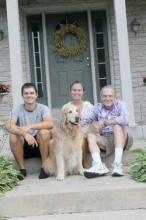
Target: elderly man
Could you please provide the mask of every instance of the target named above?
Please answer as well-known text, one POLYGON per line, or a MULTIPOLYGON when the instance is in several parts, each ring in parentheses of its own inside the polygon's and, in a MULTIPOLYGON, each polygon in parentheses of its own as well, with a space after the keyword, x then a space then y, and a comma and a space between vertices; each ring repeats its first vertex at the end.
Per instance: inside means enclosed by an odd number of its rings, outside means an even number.
MULTIPOLYGON (((9 119, 6 123, 6 128, 10 133, 10 144, 11 150, 17 162, 20 169, 20 172, 24 177, 27 176, 27 172, 24 161, 25 158, 40 157, 42 158, 42 163, 48 156, 48 152, 49 148, 48 147, 51 136, 50 131, 53 127, 53 121, 48 107, 44 105, 37 103, 37 96, 38 98, 37 90, 34 84, 30 83, 26 83, 21 87, 21 92, 23 99, 24 103, 13 109, 12 113, 9 119)), ((44 171, 42 167, 39 175, 39 179, 47 178, 48 176, 44 171)))
POLYGON ((101 176, 107 174, 109 171, 105 164, 102 163, 100 155, 100 150, 105 151, 106 155, 110 155, 111 153, 115 152, 115 157, 114 161, 112 165, 113 169, 112 172, 112 176, 123 176, 123 170, 122 161, 123 151, 126 147, 130 147, 132 144, 132 138, 128 136, 127 130, 128 124, 129 126, 128 119, 128 115, 126 106, 124 102, 116 98, 115 92, 111 85, 102 88, 100 95, 101 103, 97 103, 88 114, 87 113, 82 122, 82 125, 88 124, 92 123, 93 128, 92 132, 88 133, 87 137, 88 139, 89 150, 91 154, 93 162, 92 163, 92 168, 86 169, 84 173, 85 177, 90 178, 101 176))

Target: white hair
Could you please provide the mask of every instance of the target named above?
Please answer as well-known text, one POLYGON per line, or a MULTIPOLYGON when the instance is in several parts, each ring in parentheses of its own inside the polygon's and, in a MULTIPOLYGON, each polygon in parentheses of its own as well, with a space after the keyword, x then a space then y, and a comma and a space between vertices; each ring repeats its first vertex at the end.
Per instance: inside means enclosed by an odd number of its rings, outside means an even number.
POLYGON ((115 89, 111 86, 113 85, 107 85, 103 87, 102 88, 100 92, 100 98, 102 95, 104 90, 107 89, 111 89, 113 92, 115 96, 116 94, 115 93, 115 89))

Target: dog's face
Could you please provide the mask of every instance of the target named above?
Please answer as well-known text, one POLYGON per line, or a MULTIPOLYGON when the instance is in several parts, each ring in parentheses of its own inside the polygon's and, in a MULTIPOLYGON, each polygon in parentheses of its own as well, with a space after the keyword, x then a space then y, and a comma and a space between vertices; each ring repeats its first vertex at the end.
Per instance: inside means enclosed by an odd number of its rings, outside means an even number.
POLYGON ((71 105, 63 109, 64 119, 64 121, 73 125, 75 125, 79 124, 80 120, 80 115, 79 110, 75 105, 71 105))

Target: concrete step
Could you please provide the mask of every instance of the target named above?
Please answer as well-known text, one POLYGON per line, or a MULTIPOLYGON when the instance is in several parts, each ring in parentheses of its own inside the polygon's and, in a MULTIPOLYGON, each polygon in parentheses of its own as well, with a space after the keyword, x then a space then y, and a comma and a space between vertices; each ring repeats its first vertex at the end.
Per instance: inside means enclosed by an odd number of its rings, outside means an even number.
POLYGON ((146 211, 145 209, 135 210, 131 209, 133 210, 127 210, 109 211, 101 212, 77 213, 66 214, 52 215, 34 216, 22 217, 18 217, 10 218, 10 220, 48 220, 75 220, 73 219, 80 220, 117 220, 130 220, 128 219, 137 220, 145 220, 146 218, 146 211))
MULTIPOLYGON (((145 148, 146 150, 146 140, 142 139, 136 139, 136 141, 135 139, 132 147, 129 151, 125 151, 124 153, 123 160, 123 164, 126 166, 128 166, 133 160, 134 159, 132 154, 131 151, 132 149, 139 148, 145 148)), ((34 159, 28 159, 24 162, 26 162, 26 167, 29 173, 30 174, 34 174, 39 173, 41 165, 41 159, 37 158, 32 158, 34 159)), ((102 159, 105 164, 106 163, 107 166, 110 167, 114 159, 114 155, 112 155, 106 158, 107 157, 104 157, 102 159)), ((14 160, 14 167, 18 169, 17 165, 14 160)))
POLYGON ((123 177, 119 178, 115 178, 110 175, 98 178, 92 179, 87 179, 82 176, 69 176, 63 181, 57 181, 54 176, 47 179, 41 180, 38 179, 38 176, 34 175, 30 175, 23 181, 13 190, 0 197, 0 213, 2 216, 9 217, 37 216, 46 215, 56 215, 74 213, 79 213, 112 211, 121 210, 142 209, 146 209, 146 204, 145 200, 146 196, 146 183, 138 183, 130 179, 128 173, 123 177))

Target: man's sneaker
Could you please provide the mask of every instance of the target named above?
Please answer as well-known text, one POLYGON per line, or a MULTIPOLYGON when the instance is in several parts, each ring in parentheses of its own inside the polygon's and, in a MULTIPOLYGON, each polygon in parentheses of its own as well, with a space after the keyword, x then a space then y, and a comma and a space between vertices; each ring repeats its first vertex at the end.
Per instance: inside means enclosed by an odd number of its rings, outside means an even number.
POLYGON ((122 163, 116 164, 118 163, 113 163, 112 167, 113 165, 112 176, 114 177, 118 177, 123 176, 123 167, 122 163))
POLYGON ((27 175, 27 170, 25 169, 20 169, 20 171, 17 175, 17 177, 19 180, 23 180, 27 175))
POLYGON ((87 178, 93 178, 102 176, 108 173, 109 171, 105 164, 99 163, 94 163, 94 165, 90 168, 85 170, 84 172, 84 176, 87 178))
POLYGON ((50 175, 51 174, 47 174, 42 167, 40 170, 40 173, 38 178, 40 179, 44 179, 49 177, 50 175))

